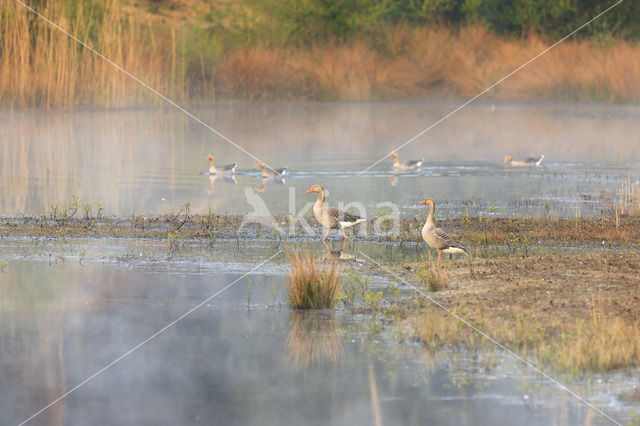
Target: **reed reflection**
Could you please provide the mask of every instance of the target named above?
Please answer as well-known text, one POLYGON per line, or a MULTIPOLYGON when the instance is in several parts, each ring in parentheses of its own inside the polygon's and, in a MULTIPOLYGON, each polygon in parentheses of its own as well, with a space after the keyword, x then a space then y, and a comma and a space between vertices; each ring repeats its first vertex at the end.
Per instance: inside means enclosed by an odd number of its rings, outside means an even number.
POLYGON ((287 362, 305 370, 313 366, 330 365, 336 368, 343 360, 344 352, 337 323, 331 314, 325 314, 310 312, 291 311, 288 318, 289 331, 287 337, 286 344, 288 351, 287 362))

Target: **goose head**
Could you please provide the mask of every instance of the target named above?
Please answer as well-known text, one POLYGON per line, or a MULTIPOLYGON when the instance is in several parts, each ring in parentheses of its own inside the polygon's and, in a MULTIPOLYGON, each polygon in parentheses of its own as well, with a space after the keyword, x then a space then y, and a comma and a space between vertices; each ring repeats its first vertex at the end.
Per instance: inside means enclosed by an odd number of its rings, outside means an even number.
POLYGON ((434 208, 434 202, 430 197, 419 202, 419 204, 429 205, 431 207, 429 208, 434 208))
POLYGON ((319 185, 314 185, 306 192, 309 193, 320 193, 324 191, 323 187, 319 185))

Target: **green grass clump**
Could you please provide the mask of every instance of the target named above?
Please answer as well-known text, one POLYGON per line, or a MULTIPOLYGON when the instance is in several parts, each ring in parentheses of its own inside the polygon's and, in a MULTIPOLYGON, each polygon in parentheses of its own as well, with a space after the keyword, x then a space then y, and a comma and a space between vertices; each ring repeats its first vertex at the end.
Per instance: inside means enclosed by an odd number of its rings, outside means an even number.
POLYGON ((287 277, 289 282, 288 301, 290 306, 297 309, 322 309, 333 308, 336 302, 336 298, 342 273, 342 266, 336 262, 332 262, 324 264, 320 264, 308 253, 303 255, 297 254, 290 256, 291 271, 287 277))

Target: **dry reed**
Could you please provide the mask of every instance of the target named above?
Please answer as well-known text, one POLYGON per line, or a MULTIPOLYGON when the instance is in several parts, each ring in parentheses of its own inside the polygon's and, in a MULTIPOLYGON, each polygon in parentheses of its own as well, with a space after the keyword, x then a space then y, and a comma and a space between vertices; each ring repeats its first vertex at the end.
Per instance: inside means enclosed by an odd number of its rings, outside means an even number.
MULTIPOLYGON (((169 21, 160 25, 140 13, 131 13, 120 0, 109 0, 103 3, 104 12, 99 23, 80 1, 73 19, 67 17, 60 2, 46 2, 39 11, 157 90, 179 101, 212 101, 218 96, 255 100, 276 99, 319 99, 358 100, 429 97, 473 96, 549 46, 549 42, 536 35, 517 40, 500 37, 478 25, 456 30, 444 27, 412 27, 401 25, 389 30, 384 45, 373 47, 365 40, 356 39, 342 43, 317 44, 305 48, 273 46, 267 41, 253 45, 217 45, 213 42, 203 42, 180 21, 169 21)), ((0 33, 0 94, 3 104, 12 107, 43 106, 47 107, 89 105, 109 107, 160 104, 159 99, 107 63, 11 0, 0 0, 2 11, 0 33)), ((637 101, 640 97, 640 46, 621 40, 605 46, 594 41, 570 40, 560 45, 504 82, 487 95, 499 99, 537 99, 637 101)))
MULTIPOLYGON (((620 318, 608 317, 597 307, 598 299, 594 295, 593 306, 593 316, 591 320, 580 319, 562 322, 555 320, 543 326, 534 319, 525 319, 519 315, 515 320, 500 318, 482 318, 472 322, 482 330, 491 330, 491 336, 524 356, 531 356, 541 363, 547 364, 556 370, 574 373, 582 371, 608 371, 616 369, 632 367, 640 364, 640 324, 626 321, 620 318)), ((472 350, 490 347, 488 342, 460 322, 434 306, 421 314, 416 324, 416 330, 421 341, 432 351, 441 345, 460 345, 472 350)))
POLYGON ((448 272, 444 264, 439 260, 434 260, 431 256, 429 251, 428 261, 427 265, 422 269, 418 269, 417 274, 419 277, 428 287, 429 291, 436 292, 444 289, 448 286, 449 278, 448 272))
POLYGON ((616 216, 616 228, 619 228, 619 220, 620 216, 631 215, 636 215, 640 214, 640 182, 638 181, 633 182, 629 174, 621 186, 615 210, 616 216))
POLYGON ((332 262, 321 264, 309 253, 302 255, 297 253, 290 256, 291 271, 287 276, 289 284, 288 297, 289 306, 299 309, 320 309, 333 308, 336 302, 336 298, 343 268, 338 262, 332 262))

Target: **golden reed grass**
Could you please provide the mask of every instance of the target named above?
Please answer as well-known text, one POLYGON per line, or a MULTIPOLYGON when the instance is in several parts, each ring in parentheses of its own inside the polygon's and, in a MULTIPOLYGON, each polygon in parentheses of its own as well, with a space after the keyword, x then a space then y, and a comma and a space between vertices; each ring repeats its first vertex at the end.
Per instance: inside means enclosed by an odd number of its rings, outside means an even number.
MULTIPOLYGON (((537 321, 519 316, 514 320, 497 317, 480 319, 474 322, 481 330, 489 330, 492 337, 524 356, 532 356, 540 363, 547 364, 556 370, 574 373, 582 371, 608 371, 636 366, 640 363, 640 324, 615 317, 607 317, 595 308, 592 319, 578 319, 568 322, 554 320, 544 326, 539 325, 537 321)), ((415 323, 417 335, 430 351, 441 345, 455 345, 464 346, 471 350, 491 347, 490 343, 481 336, 473 332, 469 328, 439 309, 432 306, 421 314, 415 323)), ((598 301, 593 301, 595 307, 598 301)))
POLYGON ((319 309, 334 308, 343 268, 338 262, 330 262, 325 264, 321 264, 311 255, 307 253, 303 255, 297 253, 290 256, 291 271, 287 276, 289 284, 288 295, 288 301, 290 306, 299 309, 319 309))
MULTIPOLYGON (((287 99, 356 100, 429 97, 469 97, 475 95, 549 46, 550 42, 534 34, 522 39, 502 38, 478 25, 456 30, 438 26, 416 27, 400 25, 390 30, 383 45, 374 48, 365 40, 323 44, 302 48, 273 46, 267 42, 252 46, 209 46, 205 43, 197 49, 189 49, 191 36, 180 21, 158 23, 132 13, 118 0, 104 2, 104 20, 97 26, 80 1, 74 19, 67 18, 59 2, 47 2, 39 11, 83 40, 91 32, 91 46, 162 93, 180 101, 210 101, 220 96, 253 100, 287 99), (197 71, 187 69, 187 63, 198 63, 197 71)), ((6 106, 66 106, 89 105, 111 107, 160 103, 159 99, 104 61, 10 0, 0 0, 3 12, 0 30, 0 96, 6 106)), ((640 100, 640 45, 620 40, 606 46, 596 42, 574 39, 563 43, 498 86, 487 95, 498 99, 534 99, 631 101, 640 100)))
MULTIPOLYGON (((0 61, 3 71, 0 75, 0 93, 4 103, 10 106, 59 106, 96 105, 108 107, 159 103, 158 99, 137 83, 96 55, 83 48, 79 44, 11 0, 0 0, 0 7, 3 12, 0 39, 0 61)), ((87 44, 132 74, 137 76, 162 93, 183 100, 186 94, 184 74, 181 65, 181 53, 177 46, 175 29, 161 32, 153 28, 150 23, 142 23, 131 20, 117 0, 104 1, 104 14, 100 26, 93 21, 91 13, 83 9, 83 2, 78 2, 74 19, 68 19, 60 2, 48 2, 37 10, 42 14, 80 39, 85 40, 88 33, 96 33, 87 44)))

